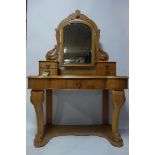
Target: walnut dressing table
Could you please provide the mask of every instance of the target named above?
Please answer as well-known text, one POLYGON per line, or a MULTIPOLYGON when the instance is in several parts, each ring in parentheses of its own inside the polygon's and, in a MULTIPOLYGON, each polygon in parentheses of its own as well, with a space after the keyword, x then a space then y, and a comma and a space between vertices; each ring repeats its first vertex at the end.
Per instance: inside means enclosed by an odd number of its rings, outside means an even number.
POLYGON ((128 77, 124 76, 116 76, 116 62, 110 61, 108 54, 99 47, 99 39, 100 31, 95 23, 90 19, 86 16, 82 14, 78 9, 72 14, 70 15, 62 21, 61 21, 56 30, 56 35, 57 45, 51 50, 46 54, 46 61, 39 61, 39 76, 28 76, 28 89, 31 89, 31 95, 30 99, 35 109, 37 120, 37 132, 35 137, 34 142, 35 147, 40 147, 45 145, 53 137, 63 135, 94 135, 103 137, 107 139, 113 145, 119 147, 123 146, 123 141, 120 134, 118 130, 119 116, 120 110, 122 106, 125 101, 125 96, 124 89, 128 89, 128 77), (102 124, 96 125, 58 125, 52 124, 52 89, 101 89, 103 98, 103 106, 102 115, 103 119, 102 124), (113 107, 112 118, 112 125, 109 124, 109 90, 113 91, 112 92, 112 103, 113 107), (44 99, 46 99, 46 122, 44 122, 43 113, 43 107, 44 99))

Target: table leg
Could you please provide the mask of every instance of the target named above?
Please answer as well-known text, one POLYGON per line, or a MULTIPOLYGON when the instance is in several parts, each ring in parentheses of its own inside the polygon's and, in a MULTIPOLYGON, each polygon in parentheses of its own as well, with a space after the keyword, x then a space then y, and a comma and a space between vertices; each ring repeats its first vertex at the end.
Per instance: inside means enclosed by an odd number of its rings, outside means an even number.
POLYGON ((48 90, 47 88, 46 93, 46 125, 51 125, 52 123, 52 89, 50 89, 48 90))
POLYGON ((43 109, 42 105, 44 100, 44 91, 42 90, 32 90, 31 93, 31 98, 30 98, 32 103, 34 106, 36 114, 37 120, 37 133, 34 141, 34 145, 38 145, 36 144, 39 143, 42 141, 44 134, 44 124, 43 113, 43 109))
POLYGON ((102 102, 103 108, 102 115, 103 119, 102 117, 103 121, 103 124, 109 124, 109 90, 106 90, 106 89, 102 91, 102 100, 103 104, 102 102))
POLYGON ((118 145, 122 146, 123 144, 123 140, 121 139, 121 135, 119 134, 118 129, 119 118, 120 110, 122 106, 125 101, 125 95, 123 90, 113 90, 112 93, 112 100, 113 106, 112 121, 112 128, 113 140, 116 142, 118 142, 118 145))

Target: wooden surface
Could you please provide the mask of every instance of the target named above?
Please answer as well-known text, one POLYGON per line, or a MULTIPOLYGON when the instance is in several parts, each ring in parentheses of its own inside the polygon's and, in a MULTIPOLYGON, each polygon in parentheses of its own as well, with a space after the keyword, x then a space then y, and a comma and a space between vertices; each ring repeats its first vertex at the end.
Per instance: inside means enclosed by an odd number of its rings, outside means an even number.
POLYGON ((31 101, 33 104, 35 108, 37 117, 37 123, 38 129, 34 143, 35 146, 38 147, 45 145, 50 139, 52 137, 54 137, 60 135, 95 135, 104 137, 108 139, 112 144, 113 145, 119 147, 123 145, 123 142, 119 133, 118 128, 119 115, 121 107, 125 101, 125 97, 123 89, 127 89, 127 82, 128 78, 126 77, 122 77, 110 76, 112 77, 104 76, 96 76, 92 77, 88 76, 53 76, 46 78, 35 76, 34 78, 33 76, 28 78, 28 87, 32 89, 31 97, 31 101), (112 89, 113 113, 112 116, 112 129, 110 128, 92 127, 77 127, 79 126, 71 127, 57 127, 49 128, 51 129, 45 131, 43 124, 44 124, 43 119, 42 105, 43 99, 43 90, 46 89, 46 124, 48 125, 52 125, 52 89, 104 89, 102 94, 103 98, 103 115, 102 113, 103 119, 103 124, 105 125, 109 124, 109 89, 112 89))
POLYGON ((120 110, 125 101, 125 94, 123 90, 118 90, 120 91, 113 90, 112 93, 112 101, 113 105, 112 120, 112 128, 113 138, 114 136, 113 140, 116 141, 120 141, 121 139, 120 132, 119 134, 118 128, 119 118, 120 110))
POLYGON ((123 145, 123 141, 120 134, 118 130, 119 118, 120 110, 125 101, 125 97, 124 90, 128 88, 128 76, 117 76, 116 69, 116 62, 108 61, 109 57, 107 53, 101 49, 99 45, 100 31, 95 23, 90 19, 86 16, 82 14, 78 9, 72 14, 68 16, 68 17, 61 21, 56 30, 56 35, 57 45, 51 50, 47 52, 46 57, 46 61, 39 61, 39 75, 35 76, 28 76, 28 89, 31 89, 31 101, 34 106, 36 114, 37 122, 37 131, 36 136, 34 140, 34 146, 39 147, 43 146, 53 137, 63 135, 94 135, 104 137, 109 140, 112 145, 119 147, 123 145), (102 125, 82 126, 57 126, 52 124, 52 89, 101 89, 102 91, 103 106, 102 107, 102 125), (64 59, 63 33, 63 29, 65 25, 71 23, 82 23, 88 25, 92 30, 92 64, 68 64, 66 65, 63 63, 64 59), (113 106, 112 119, 112 125, 109 125, 109 90, 112 90, 112 102, 113 106), (44 95, 46 98, 46 122, 44 122, 44 117, 42 104, 44 103, 44 95), (46 92, 46 94, 43 93, 46 92))
POLYGON ((51 89, 47 89, 46 92, 46 124, 51 125, 52 123, 52 90, 51 89))
POLYGON ((105 75, 110 76, 116 76, 116 62, 97 62, 96 65, 96 74, 98 75, 102 75, 107 76, 105 75))
POLYGON ((102 91, 102 102, 103 102, 102 106, 103 110, 102 113, 103 117, 102 115, 103 123, 103 124, 107 124, 105 125, 109 124, 109 90, 106 89, 102 91))
POLYGON ((42 140, 44 136, 44 120, 43 113, 43 109, 42 105, 44 100, 44 91, 40 90, 34 91, 32 89, 31 94, 31 102, 34 106, 36 112, 37 122, 37 131, 34 141, 36 143, 40 143, 42 140))
POLYGON ((58 75, 58 63, 57 62, 43 61, 39 61, 39 75, 41 75, 45 72, 48 72, 50 76, 51 75, 58 75))
POLYGON ((28 77, 28 88, 31 89, 127 89, 128 87, 128 79, 127 77, 109 76, 87 76, 56 76, 46 77, 34 76, 30 76, 32 77, 28 77))
POLYGON ((104 120, 103 118, 103 124, 106 126, 92 126, 94 127, 88 126, 89 127, 83 126, 66 126, 61 127, 59 126, 54 128, 52 124, 52 110, 50 110, 52 107, 52 92, 51 90, 47 90, 46 95, 46 107, 47 105, 46 113, 47 111, 46 118, 46 126, 52 126, 49 130, 44 128, 44 124, 43 113, 42 105, 44 100, 44 95, 42 90, 32 90, 31 95, 31 101, 34 106, 36 112, 37 120, 37 133, 34 142, 35 147, 40 147, 44 145, 48 142, 51 137, 54 137, 60 135, 94 135, 101 136, 106 138, 115 146, 119 147, 123 145, 123 142, 120 135, 118 131, 118 123, 120 110, 122 106, 125 101, 125 97, 124 92, 123 90, 113 90, 112 93, 113 108, 112 121, 112 128, 108 128, 104 127, 107 126, 104 124, 108 124, 108 111, 109 109, 107 103, 108 105, 108 93, 107 89, 103 94, 103 97, 105 97, 105 99, 103 99, 106 103, 104 107, 102 107, 106 109, 104 110, 103 111, 103 117, 105 116, 104 120))
POLYGON ((111 126, 109 125, 86 125, 82 126, 76 125, 53 125, 51 126, 45 126, 45 133, 44 137, 41 142, 38 142, 34 141, 35 148, 36 147, 41 147, 47 144, 51 138, 59 136, 71 135, 78 136, 87 136, 92 135, 106 138, 112 145, 119 147, 123 146, 123 140, 121 139, 118 141, 114 141, 113 139, 113 135, 111 131, 111 126))
POLYGON ((64 79, 85 79, 83 78, 87 79, 91 79, 89 78, 94 79, 128 79, 128 77, 126 76, 108 76, 98 75, 94 75, 88 76, 90 75, 86 76, 88 75, 55 75, 42 77, 42 76, 37 75, 35 76, 30 76, 26 77, 29 79, 34 78, 47 79, 45 78, 52 79, 59 79, 57 78, 64 79))
POLYGON ((66 18, 60 22, 56 30, 56 34, 57 46, 56 50, 57 50, 58 55, 60 55, 60 62, 61 66, 90 66, 95 64, 96 60, 108 60, 108 54, 106 52, 102 52, 101 54, 100 46, 99 45, 100 31, 97 26, 96 23, 86 16, 87 15, 81 14, 82 13, 78 10, 76 10, 75 13, 73 13, 66 18), (71 23, 82 23, 86 25, 91 28, 92 32, 92 47, 91 45, 92 59, 91 64, 64 64, 64 51, 63 34, 63 30, 66 25, 71 23), (61 52, 58 52, 59 51, 61 52))

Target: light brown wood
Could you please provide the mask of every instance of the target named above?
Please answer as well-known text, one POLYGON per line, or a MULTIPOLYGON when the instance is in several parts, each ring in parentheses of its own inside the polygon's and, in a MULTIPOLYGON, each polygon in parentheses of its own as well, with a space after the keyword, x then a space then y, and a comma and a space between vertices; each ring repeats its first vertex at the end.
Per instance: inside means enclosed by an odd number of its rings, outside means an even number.
POLYGON ((128 79, 128 77, 126 76, 110 76, 96 75, 89 76, 85 75, 58 75, 46 76, 44 77, 40 76, 36 75, 38 76, 29 76, 26 78, 31 79, 38 79, 36 78, 41 79, 69 79, 67 78, 72 79, 128 79))
POLYGON ((116 76, 116 61, 108 61, 109 57, 105 51, 101 49, 99 45, 100 31, 95 23, 90 19, 86 16, 82 14, 78 9, 72 14, 68 16, 68 17, 61 21, 56 30, 56 37, 57 43, 53 49, 47 52, 46 57, 46 61, 39 61, 39 75, 35 76, 28 76, 28 89, 32 89, 31 94, 31 101, 34 106, 36 114, 37 120, 37 133, 34 142, 34 146, 39 147, 43 146, 53 137, 63 135, 94 135, 104 137, 113 145, 119 147, 123 145, 123 141, 120 134, 119 135, 118 127, 120 110, 125 100, 124 89, 128 89, 128 76, 116 76), (102 125, 80 126, 75 126, 53 125, 52 122, 52 89, 101 89, 102 91, 103 108, 102 113, 102 125), (64 26, 71 23, 81 23, 85 24, 91 28, 92 32, 92 64, 63 64, 64 55, 63 30, 64 26), (112 125, 109 125, 109 90, 112 90, 113 114, 112 112, 112 125), (46 93, 46 124, 44 125, 43 111, 42 106, 44 99, 44 90, 46 93))
POLYGON ((96 74, 98 75, 102 75, 115 76, 116 74, 116 62, 107 62, 103 61, 105 62, 97 62, 96 65, 96 74))
POLYGON ((31 101, 34 106, 36 112, 37 122, 37 133, 34 140, 34 145, 36 145, 36 146, 42 141, 44 134, 44 122, 43 113, 43 109, 42 105, 44 100, 44 91, 40 90, 32 90, 31 93, 31 101))
MULTIPOLYGON (((111 76, 115 76, 116 74, 116 62, 110 61, 97 61, 95 66, 93 67, 91 67, 87 66, 87 67, 83 65, 82 67, 75 68, 76 63, 74 66, 74 69, 73 67, 71 68, 67 67, 62 69, 60 69, 60 75, 87 75, 85 76, 92 75, 96 75, 111 76)), ((72 64, 68 64, 68 66, 72 66, 72 64)))
POLYGON ((53 68, 50 69, 40 68, 39 73, 41 75, 46 72, 48 72, 50 76, 51 75, 57 75, 58 74, 58 70, 56 69, 51 69, 53 68))
POLYGON ((46 56, 46 60, 57 61, 60 54, 60 62, 61 66, 95 66, 95 62, 98 61, 107 61, 109 58, 108 54, 103 50, 100 48, 99 43, 100 35, 100 31, 97 26, 96 23, 86 16, 87 15, 81 14, 82 13, 78 10, 76 10, 75 13, 73 13, 59 23, 58 27, 56 29, 56 35, 57 45, 51 50, 47 52, 46 56), (91 64, 71 64, 73 65, 68 64, 64 64, 64 52, 63 33, 63 29, 67 24, 71 24, 69 23, 82 23, 86 25, 92 29, 92 60, 91 64))
POLYGON ((92 75, 96 75, 96 70, 94 69, 90 69, 92 70, 88 69, 82 70, 83 69, 79 70, 81 69, 75 69, 77 70, 74 69, 70 70, 72 69, 68 70, 66 69, 64 70, 60 70, 60 74, 63 75, 87 75, 85 76, 92 75))
POLYGON ((76 79, 74 80, 70 79, 72 80, 67 80, 67 89, 88 89, 92 88, 92 90, 95 86, 94 82, 95 81, 86 79, 82 80, 78 80, 76 79))
POLYGON ((51 125, 52 123, 52 89, 47 89, 46 92, 46 123, 47 125, 51 125))
POLYGON ((56 40, 58 41, 57 43, 58 47, 60 50, 60 62, 61 66, 70 66, 70 64, 64 64, 64 52, 63 35, 63 30, 66 25, 72 23, 82 23, 86 25, 92 29, 92 46, 91 44, 92 50, 92 60, 91 64, 72 64, 72 66, 85 66, 94 65, 95 61, 94 62, 95 50, 95 36, 94 38, 95 34, 93 34, 97 31, 98 31, 97 25, 91 20, 86 16, 82 14, 81 13, 79 10, 76 10, 75 13, 72 14, 68 16, 68 17, 61 21, 56 30, 56 33, 58 34, 59 32, 59 35, 58 35, 56 35, 60 37, 56 40))
POLYGON ((31 89, 48 89, 52 88, 59 89, 127 89, 128 87, 128 78, 122 77, 102 77, 102 78, 97 76, 91 77, 93 76, 79 76, 81 77, 75 76, 57 76, 55 77, 54 75, 54 78, 36 77, 29 77, 28 80, 28 88, 31 89))
POLYGON ((102 95, 103 99, 102 97, 103 105, 102 103, 103 107, 103 113, 102 111, 103 117, 102 116, 103 120, 103 124, 107 124, 105 125, 109 124, 109 90, 106 89, 102 91, 102 95))
POLYGON ((51 50, 47 52, 46 56, 46 60, 49 61, 54 62, 58 62, 58 54, 57 45, 55 45, 55 47, 51 50))
POLYGON ((52 68, 57 68, 58 67, 58 63, 57 62, 45 61, 39 61, 39 67, 42 68, 47 68, 45 67, 52 68))
POLYGON ((111 125, 86 125, 82 126, 78 125, 53 125, 51 126, 45 126, 45 131, 46 131, 43 139, 39 143, 35 144, 35 147, 41 147, 47 144, 51 138, 59 136, 73 135, 74 136, 87 136, 92 135, 106 138, 113 146, 121 147, 122 145, 122 143, 119 143, 113 140, 113 135, 111 131, 111 125))
POLYGON ((41 75, 46 72, 50 73, 47 75, 58 75, 58 63, 57 62, 45 61, 39 61, 39 75, 41 75))
MULTIPOLYGON (((38 131, 35 138, 34 143, 35 146, 38 147, 45 145, 50 138, 58 135, 62 135, 67 133, 70 134, 80 135, 87 134, 91 134, 91 132, 89 132, 89 127, 85 128, 81 128, 77 127, 76 131, 77 131, 77 129, 81 130, 81 132, 75 132, 72 130, 65 127, 65 131, 62 127, 62 133, 53 132, 52 128, 50 129, 52 132, 52 136, 46 132, 47 136, 48 137, 44 136, 43 117, 42 107, 43 99, 43 91, 37 89, 43 89, 41 88, 47 89, 46 96, 46 101, 47 107, 46 112, 46 124, 48 125, 52 124, 52 94, 52 90, 48 90, 50 87, 50 89, 54 88, 59 89, 88 89, 107 88, 103 91, 103 124, 106 125, 108 124, 109 115, 108 94, 108 90, 105 90, 108 88, 108 89, 112 88, 113 113, 112 116, 112 131, 101 131, 101 136, 105 137, 115 146, 119 147, 123 145, 123 142, 120 135, 118 131, 118 121, 119 117, 120 109, 125 100, 124 92, 121 88, 126 89, 127 87, 127 79, 126 77, 120 78, 115 77, 107 78, 109 77, 103 78, 99 78, 100 76, 93 77, 96 79, 90 78, 91 79, 86 78, 85 79, 83 75, 81 78, 77 78, 70 76, 66 76, 68 77, 58 78, 35 78, 28 78, 28 83, 32 86, 29 88, 33 89, 31 95, 31 101, 33 104, 35 108, 37 117, 38 127, 38 131), (107 132, 108 132, 108 134, 112 138, 107 138, 107 132), (121 81, 123 80, 123 83, 119 82, 118 84, 116 81, 121 81), (111 82, 107 80, 113 80, 111 81, 111 82), (124 80, 126 81, 124 85, 124 80), (113 79, 114 80, 116 80, 114 83, 113 79), (113 85, 110 84, 112 83, 113 85)), ((97 131, 94 131, 93 135, 98 135, 97 131)))
POLYGON ((113 140, 123 145, 122 141, 123 143, 123 141, 119 132, 118 129, 119 118, 120 110, 125 101, 125 95, 123 90, 113 90, 112 93, 112 100, 113 106, 112 121, 112 126, 113 140))
POLYGON ((50 85, 51 88, 60 89, 66 89, 66 80, 64 79, 52 79, 51 82, 51 87, 50 85))

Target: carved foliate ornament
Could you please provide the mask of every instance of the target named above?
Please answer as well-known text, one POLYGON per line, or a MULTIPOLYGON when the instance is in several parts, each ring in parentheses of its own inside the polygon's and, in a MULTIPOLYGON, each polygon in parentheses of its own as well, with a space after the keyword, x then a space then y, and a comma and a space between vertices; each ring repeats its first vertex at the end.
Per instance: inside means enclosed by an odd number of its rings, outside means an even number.
POLYGON ((58 61, 58 57, 57 46, 55 44, 55 47, 51 50, 47 52, 46 56, 46 60, 53 61, 58 61))

